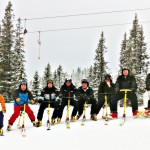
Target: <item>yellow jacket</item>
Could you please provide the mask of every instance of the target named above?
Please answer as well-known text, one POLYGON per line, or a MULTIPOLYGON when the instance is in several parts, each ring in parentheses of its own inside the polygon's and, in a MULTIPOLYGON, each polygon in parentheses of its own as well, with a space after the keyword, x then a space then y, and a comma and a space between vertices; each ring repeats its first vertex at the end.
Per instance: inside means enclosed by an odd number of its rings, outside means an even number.
POLYGON ((0 102, 1 106, 0 111, 6 111, 5 101, 4 97, 0 94, 0 102))

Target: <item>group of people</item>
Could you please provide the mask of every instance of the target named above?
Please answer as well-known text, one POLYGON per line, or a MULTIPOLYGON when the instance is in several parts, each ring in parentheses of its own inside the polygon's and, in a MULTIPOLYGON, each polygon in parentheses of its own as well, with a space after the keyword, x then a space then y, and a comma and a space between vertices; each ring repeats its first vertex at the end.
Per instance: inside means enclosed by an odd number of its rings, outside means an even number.
MULTIPOLYGON (((64 109, 68 104, 68 100, 70 100, 70 104, 73 108, 70 121, 74 122, 80 118, 83 113, 85 103, 86 104, 91 104, 91 109, 90 113, 91 117, 91 120, 97 121, 97 114, 99 113, 105 102, 105 98, 106 94, 109 105, 110 111, 109 117, 113 119, 114 118, 118 118, 117 105, 118 101, 124 98, 124 93, 119 90, 124 89, 130 89, 131 91, 127 93, 127 97, 131 102, 133 117, 136 118, 139 116, 138 106, 138 102, 136 93, 137 87, 136 80, 134 76, 130 74, 129 68, 123 68, 122 73, 117 79, 115 85, 112 80, 111 75, 107 74, 104 78, 104 81, 100 83, 98 90, 98 98, 95 98, 93 89, 89 85, 88 79, 82 79, 81 86, 77 89, 73 84, 71 79, 66 78, 64 83, 61 87, 59 91, 58 91, 53 82, 53 80, 48 80, 45 88, 41 92, 41 94, 38 100, 40 104, 37 116, 37 122, 34 113, 30 108, 29 103, 34 104, 35 102, 32 93, 28 90, 27 83, 28 82, 22 81, 20 84, 18 89, 13 93, 14 101, 14 112, 8 121, 7 131, 10 131, 13 124, 19 115, 21 110, 24 109, 33 124, 33 126, 38 127, 42 126, 42 122, 44 110, 47 108, 50 102, 50 107, 54 109, 53 113, 51 117, 51 125, 54 125, 56 122, 56 118, 58 124, 60 123, 63 115, 64 109), (25 103, 25 108, 23 107, 25 103)), ((146 91, 143 95, 143 99, 145 111, 144 116, 150 116, 150 74, 148 74, 146 80, 146 91)), ((0 134, 4 133, 3 132, 2 128, 3 126, 3 115, 6 111, 5 103, 4 98, 1 94, 0 96, 0 101, 2 106, 2 110, 0 112, 0 134)))

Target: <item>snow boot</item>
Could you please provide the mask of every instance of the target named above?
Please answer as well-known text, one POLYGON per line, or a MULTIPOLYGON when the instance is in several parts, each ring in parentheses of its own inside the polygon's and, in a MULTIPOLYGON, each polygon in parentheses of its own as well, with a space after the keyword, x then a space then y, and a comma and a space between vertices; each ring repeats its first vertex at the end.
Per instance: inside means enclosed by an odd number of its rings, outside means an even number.
POLYGON ((42 126, 42 121, 38 121, 37 123, 36 121, 36 127, 38 127, 42 126))
POLYGON ((135 119, 139 117, 140 116, 140 112, 137 110, 136 109, 133 113, 133 116, 135 119))
POLYGON ((149 108, 145 110, 143 114, 144 117, 146 118, 150 118, 150 108, 149 108))
POLYGON ((56 124, 55 123, 55 119, 52 119, 51 124, 52 125, 56 124))
POLYGON ((118 117, 118 116, 117 112, 113 112, 109 114, 108 118, 111 119, 117 119, 118 117))
POLYGON ((73 122, 75 122, 76 121, 75 116, 72 116, 70 121, 73 122))
POLYGON ((36 121, 32 121, 34 127, 36 127, 36 121))
POLYGON ((61 122, 61 118, 57 118, 57 124, 60 124, 61 122))
POLYGON ((12 125, 10 124, 8 124, 7 129, 7 131, 11 131, 12 125))
POLYGON ((91 115, 91 120, 96 121, 97 121, 97 115, 95 114, 93 115, 91 115))
POLYGON ((0 136, 3 136, 3 129, 0 129, 0 136))
POLYGON ((79 119, 81 116, 82 115, 77 115, 76 118, 76 120, 80 120, 79 119))

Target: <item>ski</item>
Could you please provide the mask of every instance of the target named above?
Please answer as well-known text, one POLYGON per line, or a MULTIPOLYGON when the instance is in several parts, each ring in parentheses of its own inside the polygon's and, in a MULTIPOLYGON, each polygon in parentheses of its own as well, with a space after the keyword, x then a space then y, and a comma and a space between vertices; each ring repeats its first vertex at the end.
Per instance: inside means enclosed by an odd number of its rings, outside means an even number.
POLYGON ((26 137, 25 126, 23 124, 22 127, 21 133, 23 137, 26 137))
POLYGON ((84 126, 85 124, 86 117, 84 115, 82 121, 81 126, 84 126))
POLYGON ((104 125, 108 125, 108 120, 109 122, 108 117, 107 118, 106 116, 104 125))
POLYGON ((51 121, 47 120, 47 130, 50 130, 50 122, 51 121))
POLYGON ((125 122, 125 117, 126 119, 125 114, 123 114, 122 120, 120 124, 120 126, 123 126, 125 122))
POLYGON ((66 120, 66 128, 69 129, 70 127, 70 122, 68 117, 66 120))

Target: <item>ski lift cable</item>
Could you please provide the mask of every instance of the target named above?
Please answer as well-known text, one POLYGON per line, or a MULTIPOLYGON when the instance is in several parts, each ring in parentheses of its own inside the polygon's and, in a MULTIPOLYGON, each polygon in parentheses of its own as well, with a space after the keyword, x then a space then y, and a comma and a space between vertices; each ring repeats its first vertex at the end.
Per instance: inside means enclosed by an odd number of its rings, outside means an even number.
MULTIPOLYGON (((22 20, 31 21, 35 20, 50 19, 60 18, 75 17, 82 16, 97 15, 105 14, 120 13, 124 12, 137 11, 141 11, 150 10, 150 8, 139 8, 137 9, 120 10, 108 11, 100 12, 96 12, 90 13, 72 14, 66 15, 52 16, 44 17, 30 18, 20 19, 22 20)), ((12 20, 15 21, 19 21, 17 20, 12 20)), ((0 22, 2 22, 1 20, 0 22)))
MULTIPOLYGON (((106 27, 119 26, 133 24, 131 23, 119 23, 121 24, 117 23, 119 24, 108 24, 104 25, 90 26, 77 27, 71 28, 61 28, 57 29, 45 30, 41 30, 40 32, 53 32, 62 31, 77 30, 84 29, 97 28, 106 27)), ((27 33, 31 33, 30 34, 39 32, 40 31, 31 31, 27 33)), ((150 21, 144 21, 142 22, 138 22, 141 23, 150 23, 150 21)))

